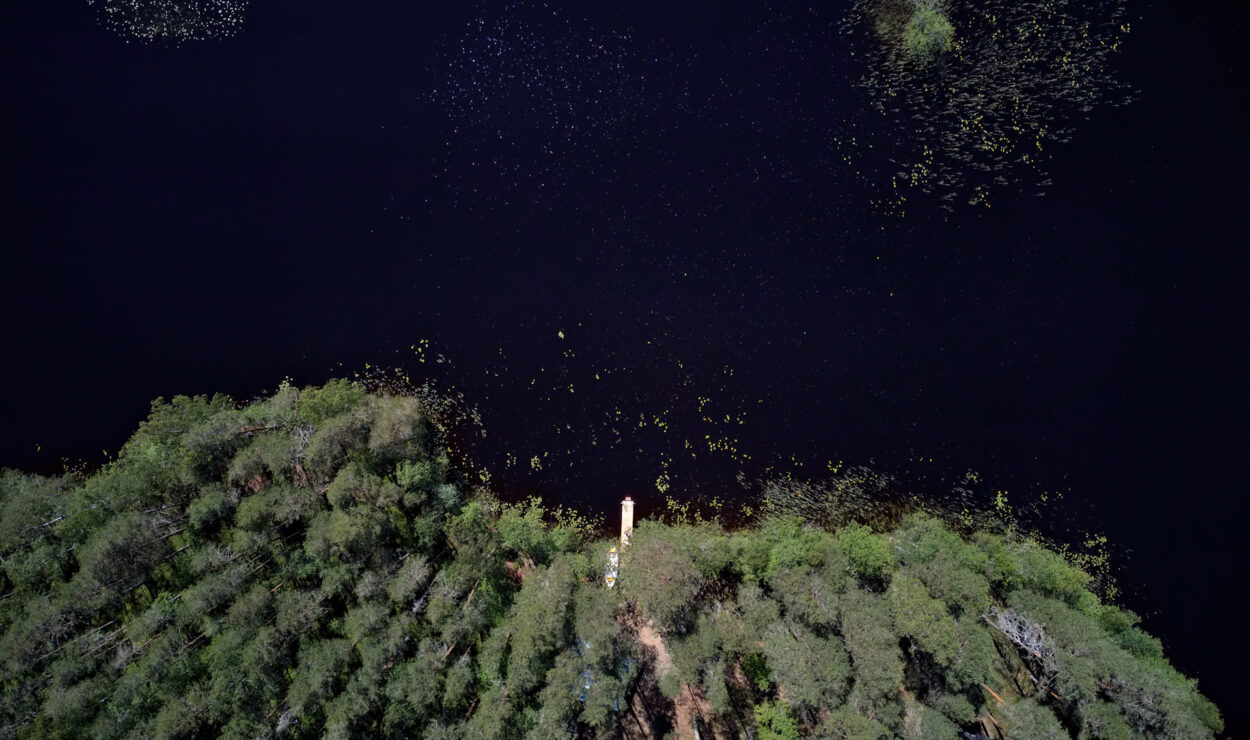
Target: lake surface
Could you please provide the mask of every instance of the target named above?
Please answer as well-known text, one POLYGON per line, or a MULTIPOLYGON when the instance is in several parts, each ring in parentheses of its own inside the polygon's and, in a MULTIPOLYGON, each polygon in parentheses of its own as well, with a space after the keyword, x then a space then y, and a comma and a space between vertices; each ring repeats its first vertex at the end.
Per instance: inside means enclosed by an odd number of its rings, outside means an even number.
POLYGON ((1223 661, 1236 622, 1193 607, 1246 595, 1234 547, 1245 519, 1246 311, 1244 288, 1245 68, 1229 22, 1158 3, 1129 8, 1133 30, 1111 63, 1135 102, 1058 114, 1074 128, 1069 143, 1047 144, 1041 169, 1003 170, 1013 180, 976 206, 909 191, 905 204, 892 199, 895 166, 876 155, 902 135, 856 83, 864 67, 840 47, 842 9, 729 4, 716 12, 649 3, 413 9, 405 3, 269 3, 252 5, 237 36, 174 47, 131 43, 99 25, 87 4, 38 4, 9 11, 4 221, 10 232, 0 266, 6 342, 0 464, 34 470, 117 451, 157 395, 227 392, 244 399, 290 376, 300 385, 382 366, 460 394, 480 411, 486 434, 475 454, 503 491, 530 491, 610 515, 627 493, 646 511, 668 491, 733 499, 748 482, 786 474, 817 480, 841 463, 912 475, 939 489, 969 469, 1019 501, 1063 493, 1054 515, 1070 531, 1105 531, 1117 549, 1127 599, 1237 727, 1245 726, 1223 661))

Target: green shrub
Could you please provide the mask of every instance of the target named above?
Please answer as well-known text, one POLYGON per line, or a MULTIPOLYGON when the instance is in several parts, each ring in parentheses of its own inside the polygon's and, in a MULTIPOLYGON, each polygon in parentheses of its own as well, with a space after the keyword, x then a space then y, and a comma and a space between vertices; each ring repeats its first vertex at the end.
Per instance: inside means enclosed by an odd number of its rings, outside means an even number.
POLYGON ((641 521, 635 529, 630 547, 622 553, 622 572, 626 574, 620 581, 621 592, 652 618, 660 630, 674 629, 683 633, 691 624, 695 605, 694 600, 704 583, 704 578, 688 548, 689 541, 683 531, 648 521, 641 521))
POLYGON ((967 542, 956 533, 947 528, 940 520, 927 514, 912 514, 906 518, 895 533, 895 548, 902 563, 912 565, 927 563, 937 558, 946 558, 958 566, 976 573, 983 573, 987 564, 987 555, 974 545, 967 542))
POLYGON ((826 554, 832 543, 829 535, 812 529, 803 527, 795 520, 778 518, 769 520, 760 533, 769 544, 768 563, 763 573, 764 580, 769 581, 778 570, 795 567, 809 569, 819 566, 826 558, 826 554))
POLYGON ((571 641, 569 620, 575 575, 569 563, 563 559, 557 559, 550 567, 539 566, 526 580, 516 597, 505 623, 509 632, 505 682, 509 696, 518 701, 541 685, 544 677, 552 665, 557 650, 571 641))
POLYGON ((930 706, 954 722, 960 724, 966 724, 972 722, 977 714, 976 710, 964 695, 959 693, 934 693, 929 696, 927 701, 930 706))
POLYGON ((956 724, 939 712, 915 701, 908 699, 905 704, 903 723, 903 734, 909 740, 945 740, 959 737, 959 728, 956 724))
POLYGON ((761 653, 749 653, 742 658, 742 668, 745 675, 759 691, 764 692, 768 690, 771 683, 771 673, 765 658, 761 653))
POLYGON ((849 702, 863 711, 873 711, 877 716, 886 717, 896 716, 899 687, 903 679, 904 663, 887 602, 881 596, 858 589, 850 589, 840 600, 842 633, 853 663, 854 679, 849 702))
POLYGON ((1024 584, 1033 589, 1066 601, 1071 605, 1076 605, 1088 597, 1087 586, 1091 578, 1087 573, 1069 564, 1058 554, 1035 543, 1026 541, 1014 547, 1015 558, 1018 563, 1020 576, 1024 584))
POLYGON ((831 569, 822 567, 818 569, 789 566, 780 569, 771 576, 770 590, 784 607, 787 616, 816 628, 829 628, 837 623, 837 596, 845 587, 844 569, 831 569))
POLYGON ((885 538, 872 532, 868 527, 857 523, 850 523, 837 532, 837 543, 848 560, 851 572, 861 578, 871 581, 885 581, 896 567, 896 558, 885 538))
POLYGON ((388 396, 373 399, 372 407, 373 417, 370 424, 371 430, 368 442, 368 448, 374 455, 386 460, 420 451, 426 432, 425 419, 421 404, 417 399, 400 396, 388 396))
POLYGON ((425 459, 405 460, 398 463, 394 475, 396 481, 400 486, 409 491, 420 492, 431 488, 443 480, 444 474, 438 467, 435 460, 425 459))
POLYGON ((300 393, 296 409, 300 419, 314 426, 319 426, 325 421, 345 413, 362 403, 367 396, 366 392, 354 383, 341 379, 333 379, 323 386, 306 388, 300 393))
POLYGON ((211 534, 222 524, 226 521, 234 506, 235 501, 221 485, 214 485, 202 489, 200 495, 187 506, 187 525, 192 534, 202 537, 211 534))
POLYGON ((675 672, 669 672, 658 677, 657 685, 662 695, 669 699, 676 699, 682 690, 682 682, 675 672))
POLYGON ((1225 728, 1223 719, 1216 705, 1204 696, 1197 692, 1196 687, 1190 697, 1190 709, 1197 720, 1210 732, 1217 735, 1223 732, 1225 728))
POLYGON ((772 625, 764 635, 764 650, 772 676, 791 705, 815 710, 840 704, 845 697, 852 671, 847 653, 840 640, 823 638, 797 625, 787 626, 778 621, 772 625))
POLYGON ((939 553, 926 562, 907 567, 906 572, 917 577, 934 597, 943 602, 956 616, 969 615, 975 618, 986 612, 991 604, 990 584, 984 576, 963 566, 947 553, 939 553))
POLYGON ((351 458, 364 455, 364 447, 369 431, 367 419, 361 409, 357 408, 324 420, 316 429, 303 452, 303 466, 314 480, 330 480, 337 469, 351 458))
POLYGON ((282 433, 261 433, 234 458, 229 467, 228 479, 231 484, 238 486, 247 486, 258 480, 265 482, 275 480, 287 480, 288 472, 295 462, 292 456, 292 440, 282 433))
POLYGON ((797 740, 800 736, 797 722, 786 705, 780 702, 766 702, 756 705, 752 710, 757 723, 757 732, 755 736, 760 740, 797 740))
POLYGON ((956 691, 961 691, 992 680, 995 673, 995 667, 999 657, 992 636, 981 618, 966 616, 956 621, 956 633, 958 641, 958 649, 955 659, 946 675, 946 681, 949 688, 956 691))
POLYGON ((1113 636, 1136 625, 1140 622, 1140 617, 1130 610, 1122 609, 1109 605, 1103 605, 1094 614, 1101 626, 1105 629, 1107 633, 1113 636))
POLYGON ((903 48, 907 55, 918 62, 925 63, 950 50, 954 29, 946 15, 936 6, 927 2, 921 2, 916 8, 904 27, 902 40, 903 48))
POLYGON ((51 532, 43 523, 55 519, 68 502, 62 482, 38 476, 30 476, 16 471, 0 469, 0 556, 6 557, 34 540, 39 539, 51 532))
POLYGON ((748 632, 754 635, 763 635, 769 626, 780 619, 780 611, 778 603, 769 597, 754 583, 747 582, 740 586, 737 596, 736 603, 742 614, 743 621, 748 632))
POLYGON ((992 584, 1001 590, 1008 590, 1017 586, 1020 580, 1021 567, 1013 550, 1000 535, 984 532, 978 532, 973 536, 973 541, 986 556, 986 569, 985 574, 992 584))
POLYGON ((765 580, 771 556, 772 546, 766 537, 754 532, 738 534, 741 544, 735 565, 745 581, 752 582, 765 580))
POLYGON ((1122 717, 1120 712, 1114 704, 1099 700, 1083 703, 1080 708, 1082 727, 1089 737, 1098 738, 1102 740, 1128 740, 1133 737, 1132 731, 1122 717))
POLYGON ((1031 699, 1024 699, 1003 706, 1000 711, 1000 722, 1010 736, 1035 740, 1068 740, 1070 736, 1052 711, 1031 699))
POLYGON ((0 567, 16 591, 26 594, 43 593, 63 582, 72 559, 68 550, 64 545, 50 541, 43 541, 23 551, 8 557, 0 567))
POLYGON ((1162 643, 1156 638, 1135 627, 1131 627, 1120 631, 1112 639, 1121 647, 1131 654, 1148 662, 1158 663, 1164 659, 1162 643))
POLYGON ((540 503, 532 499, 527 505, 513 505, 505 506, 501 514, 497 525, 503 546, 513 552, 530 557, 539 562, 545 562, 550 553, 550 545, 548 540, 547 529, 543 521, 543 509, 540 503))
POLYGON ((887 592, 890 612, 897 631, 900 635, 910 638, 914 646, 930 654, 940 666, 947 667, 955 660, 960 648, 955 622, 942 603, 932 598, 919 580, 904 573, 895 575, 887 592))
POLYGON ((863 716, 848 704, 835 709, 822 720, 812 733, 812 737, 824 740, 880 740, 896 735, 880 721, 863 716))
POLYGON ((396 483, 376 475, 358 462, 351 462, 342 467, 329 486, 325 495, 330 504, 337 509, 345 509, 358 505, 386 509, 398 506, 401 502, 403 492, 396 483))

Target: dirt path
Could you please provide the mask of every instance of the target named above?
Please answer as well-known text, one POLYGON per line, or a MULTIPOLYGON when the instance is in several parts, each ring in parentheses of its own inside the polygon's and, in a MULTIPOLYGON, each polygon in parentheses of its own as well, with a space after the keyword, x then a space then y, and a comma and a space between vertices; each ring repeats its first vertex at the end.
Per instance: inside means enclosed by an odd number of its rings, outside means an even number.
MULTIPOLYGON (((695 726, 696 720, 713 715, 700 690, 684 682, 677 697, 673 701, 676 717, 675 728, 677 740, 692 740, 696 737, 695 726)), ((655 658, 654 668, 658 679, 673 670, 672 659, 660 635, 654 630, 653 623, 649 620, 637 626, 637 636, 640 643, 654 652, 655 658)), ((706 722, 700 722, 701 726, 706 727, 706 722)))
POLYGON ((637 628, 637 635, 641 644, 654 650, 656 657, 656 668, 659 676, 665 675, 673 669, 672 660, 659 634, 654 630, 652 621, 648 620, 637 628))

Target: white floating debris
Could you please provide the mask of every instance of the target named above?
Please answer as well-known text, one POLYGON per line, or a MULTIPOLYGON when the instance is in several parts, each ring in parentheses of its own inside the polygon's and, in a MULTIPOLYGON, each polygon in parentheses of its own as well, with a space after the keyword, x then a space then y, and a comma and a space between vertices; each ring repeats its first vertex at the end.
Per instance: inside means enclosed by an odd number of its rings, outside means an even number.
POLYGON ((130 40, 178 45, 185 42, 225 38, 235 35, 243 26, 248 0, 88 0, 89 5, 99 5, 100 24, 130 40))

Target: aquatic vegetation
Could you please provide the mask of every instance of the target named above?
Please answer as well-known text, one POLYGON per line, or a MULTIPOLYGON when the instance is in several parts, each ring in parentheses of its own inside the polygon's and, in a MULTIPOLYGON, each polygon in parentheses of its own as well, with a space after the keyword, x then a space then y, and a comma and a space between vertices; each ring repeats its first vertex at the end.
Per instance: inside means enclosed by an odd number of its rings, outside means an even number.
POLYGON ((894 45, 901 49, 908 58, 920 64, 925 64, 937 56, 950 50, 954 30, 941 3, 936 0, 883 0, 877 10, 875 29, 882 43, 894 45))
POLYGON ((225 38, 235 35, 243 26, 248 0, 87 0, 89 5, 98 5, 100 23, 129 41, 178 45, 186 42, 225 38))
POLYGON ((1069 141, 1079 121, 1100 105, 1128 102, 1127 86, 1115 77, 1110 60, 1130 30, 1124 0, 1077 3, 1070 0, 950 0, 858 0, 840 26, 849 50, 862 66, 858 84, 886 127, 874 134, 874 124, 865 121, 853 140, 861 160, 872 158, 883 177, 892 179, 900 202, 912 191, 939 198, 949 207, 958 202, 988 206, 992 191, 1047 183, 1042 167, 1050 145, 1069 141))
POLYGON ((949 51, 954 30, 946 16, 938 8, 927 5, 916 8, 903 30, 903 48, 912 58, 926 63, 937 55, 949 51))

